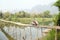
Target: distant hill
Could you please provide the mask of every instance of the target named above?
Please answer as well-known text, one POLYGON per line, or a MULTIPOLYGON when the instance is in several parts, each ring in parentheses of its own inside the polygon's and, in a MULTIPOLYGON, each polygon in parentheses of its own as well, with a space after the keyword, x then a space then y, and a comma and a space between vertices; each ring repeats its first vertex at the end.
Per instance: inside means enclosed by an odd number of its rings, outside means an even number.
POLYGON ((48 10, 52 13, 50 14, 54 13, 57 13, 58 12, 58 8, 54 6, 51 6, 47 5, 49 6, 43 5, 44 6, 40 5, 36 5, 38 6, 33 7, 30 12, 39 12, 37 13, 42 12, 43 12, 47 10, 48 10))

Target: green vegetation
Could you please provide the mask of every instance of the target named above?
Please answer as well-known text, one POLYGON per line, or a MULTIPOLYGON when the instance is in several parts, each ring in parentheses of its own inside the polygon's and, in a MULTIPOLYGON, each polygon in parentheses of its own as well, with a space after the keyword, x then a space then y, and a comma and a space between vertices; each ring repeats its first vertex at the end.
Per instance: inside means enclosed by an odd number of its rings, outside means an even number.
POLYGON ((34 13, 30 13, 23 11, 16 12, 14 13, 6 12, 4 13, 0 12, 0 18, 6 19, 9 18, 9 19, 14 18, 52 18, 54 16, 50 14, 50 11, 46 10, 48 11, 44 11, 43 13, 36 13, 38 14, 34 13))
POLYGON ((55 40, 55 33, 56 33, 55 29, 52 29, 47 35, 42 38, 42 40, 55 40))
MULTIPOLYGON (((58 1, 53 5, 56 6, 59 8, 59 14, 54 16, 54 20, 52 21, 54 21, 56 26, 60 26, 60 0, 56 0, 58 1)), ((51 30, 47 36, 47 39, 45 36, 46 40, 55 40, 55 32, 56 34, 55 30, 52 30, 52 32, 51 30)), ((57 29, 57 40, 60 40, 60 29, 57 29)), ((45 39, 44 38, 44 40, 45 40, 45 39)))
MULTIPOLYGON (((57 1, 54 5, 58 7, 59 9, 59 14, 57 15, 56 24, 58 26, 60 26, 60 0, 57 0, 57 1)), ((57 29, 57 40, 60 40, 60 29, 57 29)))
POLYGON ((19 22, 27 24, 31 23, 34 19, 34 18, 38 21, 40 25, 49 25, 52 21, 54 15, 52 15, 51 16, 50 11, 46 10, 48 11, 44 11, 43 13, 31 14, 27 12, 23 11, 16 12, 14 13, 6 12, 2 13, 4 12, 0 12, 0 16, 1 14, 0 18, 6 20, 17 22, 19 22))
MULTIPOLYGON (((11 18, 11 21, 20 22, 20 23, 29 24, 35 19, 33 18, 11 18)), ((35 18, 39 23, 39 25, 48 25, 53 22, 53 20, 52 22, 53 18, 35 18)), ((8 20, 7 18, 6 20, 8 20)))

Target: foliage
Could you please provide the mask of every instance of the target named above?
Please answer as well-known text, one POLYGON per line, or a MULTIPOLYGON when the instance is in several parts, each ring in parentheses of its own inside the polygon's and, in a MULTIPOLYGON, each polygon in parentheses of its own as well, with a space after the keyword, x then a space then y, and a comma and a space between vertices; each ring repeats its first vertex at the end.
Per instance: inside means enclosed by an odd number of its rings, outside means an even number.
POLYGON ((50 10, 49 12, 48 10, 44 12, 43 15, 44 18, 51 18, 53 16, 51 15, 50 14, 50 10))
POLYGON ((60 12, 55 18, 55 25, 60 26, 60 12))
POLYGON ((0 14, 0 18, 3 18, 3 15, 1 11, 0 14))
POLYGON ((56 33, 55 29, 52 29, 47 35, 40 39, 43 40, 55 40, 55 33, 56 33))
POLYGON ((21 22, 21 23, 25 23, 28 24, 28 23, 31 23, 31 22, 35 17, 37 21, 39 22, 40 25, 44 24, 44 25, 48 25, 49 23, 51 23, 51 20, 50 20, 52 18, 51 16, 53 16, 53 15, 50 15, 50 11, 47 10, 47 11, 44 12, 42 13, 38 13, 38 14, 30 14, 31 13, 25 12, 25 11, 19 11, 19 12, 16 12, 14 14, 9 12, 5 12, 5 13, 0 12, 1 14, 3 14, 1 15, 2 16, 2 19, 9 20, 9 21, 21 22), (48 20, 47 22, 46 20, 48 20), (3 16, 2 15, 3 15, 3 16), (47 19, 48 18, 48 19, 47 19), (26 22, 27 21, 27 22, 26 22))
MULTIPOLYGON (((57 15, 56 24, 58 26, 60 26, 60 0, 59 0, 55 2, 57 3, 53 4, 59 8, 59 14, 57 15)), ((60 29, 57 29, 57 40, 60 40, 60 29)))
POLYGON ((55 40, 55 29, 52 29, 48 34, 46 40, 55 40))
POLYGON ((59 13, 56 18, 56 25, 58 26, 59 25, 60 27, 60 0, 58 0, 53 4, 59 8, 59 13))
POLYGON ((44 11, 43 13, 39 13, 35 14, 37 13, 33 14, 35 13, 30 13, 23 11, 15 12, 14 14, 9 12, 8 11, 4 13, 0 12, 0 17, 3 17, 3 19, 7 19, 16 18, 52 18, 53 15, 50 14, 50 11, 46 10, 48 11, 44 11))
POLYGON ((60 6, 60 0, 58 0, 53 4, 56 6, 60 6))
MULTIPOLYGON (((52 22, 52 18, 35 18, 39 23, 41 25, 48 25, 52 22)), ((18 18, 16 19, 12 18, 12 21, 16 20, 14 21, 19 22, 26 24, 30 24, 32 22, 33 18, 18 18)))

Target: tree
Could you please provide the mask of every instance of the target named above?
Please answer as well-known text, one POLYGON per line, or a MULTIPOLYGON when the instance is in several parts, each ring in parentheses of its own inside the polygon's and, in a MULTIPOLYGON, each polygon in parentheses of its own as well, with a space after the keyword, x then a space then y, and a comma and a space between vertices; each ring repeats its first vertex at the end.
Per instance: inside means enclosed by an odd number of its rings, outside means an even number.
POLYGON ((58 0, 54 5, 58 7, 59 11, 59 13, 57 17, 57 25, 60 26, 60 0, 58 0))
POLYGON ((3 16, 2 12, 0 12, 0 18, 4 17, 3 16))
MULTIPOLYGON (((56 24, 58 26, 60 26, 60 0, 57 0, 55 4, 53 5, 56 6, 57 6, 59 10, 59 13, 57 17, 56 24)), ((57 40, 60 40, 60 29, 57 29, 57 40)))
POLYGON ((43 12, 44 19, 45 18, 50 18, 51 17, 50 13, 51 12, 47 10, 43 12))
POLYGON ((6 12, 3 14, 3 18, 6 19, 11 18, 11 13, 10 12, 6 12))
POLYGON ((26 17, 26 12, 24 11, 20 11, 16 13, 15 13, 17 17, 24 18, 22 17, 26 17))

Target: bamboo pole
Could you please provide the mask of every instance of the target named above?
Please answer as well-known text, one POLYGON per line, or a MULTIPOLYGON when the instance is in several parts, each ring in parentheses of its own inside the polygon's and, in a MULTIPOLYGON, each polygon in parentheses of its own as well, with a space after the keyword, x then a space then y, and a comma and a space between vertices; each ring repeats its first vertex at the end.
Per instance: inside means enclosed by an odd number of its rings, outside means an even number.
POLYGON ((55 36, 55 40, 57 40, 57 30, 55 28, 55 33, 56 31, 55 36))
POLYGON ((21 40, 21 28, 20 30, 20 40, 21 40))
POLYGON ((15 24, 12 30, 12 35, 15 39, 14 30, 15 32, 15 24))
POLYGON ((37 40, 39 40, 38 33, 38 27, 37 30, 37 40))
POLYGON ((17 26, 16 28, 16 40, 17 40, 17 26))
POLYGON ((23 40, 26 40, 25 33, 25 29, 24 27, 23 36, 23 40))
POLYGON ((43 29, 41 27, 41 34, 43 38, 43 29))
POLYGON ((32 36, 31 27, 30 28, 30 40, 32 40, 32 36))

